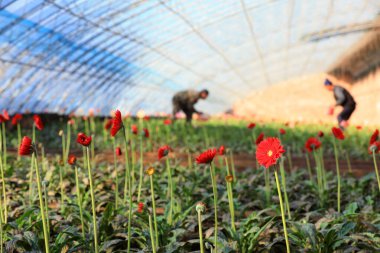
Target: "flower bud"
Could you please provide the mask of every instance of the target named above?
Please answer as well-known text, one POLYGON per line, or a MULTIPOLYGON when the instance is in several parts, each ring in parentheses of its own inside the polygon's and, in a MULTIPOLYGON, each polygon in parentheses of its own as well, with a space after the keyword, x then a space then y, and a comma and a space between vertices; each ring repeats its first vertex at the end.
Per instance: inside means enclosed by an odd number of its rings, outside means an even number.
POLYGON ((206 205, 202 202, 198 202, 196 205, 196 210, 197 212, 201 212, 202 213, 206 211, 206 205))

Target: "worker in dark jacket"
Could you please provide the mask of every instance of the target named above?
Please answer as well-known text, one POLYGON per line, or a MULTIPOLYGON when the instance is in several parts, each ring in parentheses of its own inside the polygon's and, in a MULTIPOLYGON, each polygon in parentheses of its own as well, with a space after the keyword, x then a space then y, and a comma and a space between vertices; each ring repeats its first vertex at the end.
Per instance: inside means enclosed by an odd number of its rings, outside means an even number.
POLYGON ((207 99, 209 92, 205 89, 199 92, 194 90, 191 90, 181 91, 175 94, 172 100, 173 106, 173 118, 175 119, 178 112, 182 110, 186 116, 186 119, 187 123, 191 123, 193 113, 202 114, 204 114, 202 112, 198 111, 194 108, 194 106, 198 101, 200 99, 207 99))
POLYGON ((342 112, 338 115, 338 120, 339 126, 341 129, 345 129, 343 128, 348 125, 348 121, 354 111, 356 107, 356 103, 351 94, 344 88, 340 86, 336 85, 335 85, 328 79, 326 79, 324 83, 325 86, 329 91, 333 91, 335 100, 336 100, 336 104, 334 106, 330 107, 330 114, 332 114, 334 109, 334 107, 340 106, 344 107, 343 108, 342 112))

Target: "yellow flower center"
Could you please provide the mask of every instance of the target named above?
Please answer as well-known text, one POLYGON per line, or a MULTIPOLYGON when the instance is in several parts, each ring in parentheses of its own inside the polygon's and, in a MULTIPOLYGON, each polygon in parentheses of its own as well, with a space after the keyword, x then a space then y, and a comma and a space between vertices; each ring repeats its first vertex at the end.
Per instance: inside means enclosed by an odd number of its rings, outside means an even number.
POLYGON ((273 154, 273 151, 271 150, 270 149, 267 153, 267 154, 270 158, 273 154))

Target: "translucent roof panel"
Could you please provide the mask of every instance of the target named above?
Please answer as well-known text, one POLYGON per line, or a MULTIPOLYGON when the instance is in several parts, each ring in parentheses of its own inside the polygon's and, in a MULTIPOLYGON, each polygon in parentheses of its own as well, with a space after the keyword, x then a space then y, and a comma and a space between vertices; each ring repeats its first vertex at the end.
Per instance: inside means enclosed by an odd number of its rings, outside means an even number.
POLYGON ((264 88, 282 81, 302 75, 323 72, 363 36, 366 30, 339 33, 340 29, 363 24, 372 24, 380 10, 380 2, 375 0, 321 0, 315 1, 293 0, 174 0, 170 1, 118 0, 0 0, 0 108, 7 108, 12 112, 28 112, 87 113, 90 108, 106 116, 114 107, 134 113, 141 108, 150 113, 171 111, 171 96, 179 90, 208 88, 211 94, 207 101, 202 101, 205 112, 214 113, 226 110, 238 99, 245 97, 251 90, 264 88), (327 30, 330 36, 324 36, 327 30))

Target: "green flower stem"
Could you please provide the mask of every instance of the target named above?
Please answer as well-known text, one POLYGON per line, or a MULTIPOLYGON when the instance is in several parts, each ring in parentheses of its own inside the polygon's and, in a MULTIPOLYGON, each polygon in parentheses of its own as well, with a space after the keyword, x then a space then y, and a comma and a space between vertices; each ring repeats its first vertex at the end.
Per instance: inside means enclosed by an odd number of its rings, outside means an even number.
POLYGON ((231 225, 233 232, 236 232, 235 221, 234 206, 233 199, 232 184, 231 182, 227 182, 227 191, 229 203, 230 214, 231 218, 231 225))
MULTIPOLYGON (((19 122, 17 122, 17 130, 18 144, 18 148, 21 144, 21 126, 19 122)), ((20 160, 21 158, 21 157, 18 153, 17 160, 20 160)))
POLYGON ((231 167, 232 175, 235 183, 237 180, 235 173, 235 166, 234 162, 233 153, 231 149, 230 152, 230 157, 231 167))
POLYGON ((3 224, 4 220, 4 214, 2 210, 3 210, 2 198, 0 196, 0 220, 3 224))
POLYGON ((71 125, 69 124, 67 124, 67 132, 66 147, 65 151, 66 149, 66 153, 64 159, 67 163, 68 156, 70 151, 71 137, 71 125))
POLYGON ((308 172, 310 180, 313 181, 313 178, 311 168, 309 155, 306 151, 305 155, 307 167, 308 172))
POLYGON ((224 156, 225 162, 226 171, 228 176, 230 175, 229 165, 227 156, 224 156))
MULTIPOLYGON (((0 253, 3 253, 3 224, 1 218, 0 221, 0 253)), ((0 208, 1 210, 1 205, 0 208)))
POLYGON ((218 194, 217 190, 215 174, 215 169, 213 163, 211 163, 210 166, 210 171, 212 183, 214 199, 214 240, 215 252, 219 252, 217 251, 218 233, 218 222, 217 207, 218 209, 217 202, 218 194))
POLYGON ((346 150, 345 155, 346 160, 348 167, 349 173, 352 174, 352 170, 350 158, 348 153, 346 150))
POLYGON ((269 206, 271 202, 271 189, 270 184, 269 171, 266 169, 264 169, 265 184, 265 188, 266 202, 267 206, 269 206))
POLYGON ((197 210, 199 232, 200 248, 201 253, 204 253, 204 247, 203 238, 202 227, 202 223, 201 210, 197 210))
POLYGON ((287 193, 286 180, 286 176, 284 168, 284 160, 281 159, 280 163, 280 167, 281 181, 284 194, 285 202, 288 215, 288 219, 290 220, 291 219, 291 215, 289 203, 287 193))
POLYGON ((2 158, 0 155, 0 170, 1 176, 2 188, 3 202, 2 209, 0 209, 1 213, 3 210, 2 216, 3 214, 3 218, 2 220, 5 224, 7 223, 8 211, 7 198, 7 194, 5 182, 4 170, 4 166, 2 162, 2 158))
POLYGON ((340 193, 341 189, 340 182, 340 173, 338 157, 338 150, 336 144, 335 138, 333 138, 334 152, 336 165, 337 183, 337 210, 339 214, 340 212, 340 193))
POLYGON ((170 165, 169 158, 166 158, 166 165, 168 176, 168 186, 169 190, 170 206, 168 216, 168 224, 171 225, 173 220, 173 216, 174 200, 174 189, 172 175, 172 171, 170 165))
POLYGON ((49 234, 47 226, 47 221, 45 215, 44 201, 43 200, 41 183, 41 179, 38 162, 37 148, 35 146, 34 148, 34 152, 36 156, 35 163, 36 167, 35 165, 37 184, 38 192, 40 208, 41 216, 42 218, 43 230, 45 245, 45 252, 48 253, 50 252, 49 245, 49 234))
POLYGON ((318 151, 314 150, 313 149, 313 153, 315 161, 316 167, 317 177, 318 189, 319 197, 321 202, 321 206, 323 206, 323 189, 324 191, 323 177, 321 168, 318 156, 316 152, 318 151))
POLYGON ((144 136, 140 136, 140 166, 139 177, 138 194, 137 201, 140 202, 141 192, 142 185, 143 181, 143 139, 142 141, 143 137, 144 136))
POLYGON ((4 170, 8 169, 7 168, 7 146, 6 135, 5 122, 3 122, 2 125, 3 144, 3 154, 4 170))
POLYGON ((293 168, 292 161, 291 149, 290 146, 287 150, 287 155, 289 166, 289 173, 291 173, 293 168))
POLYGON ((62 160, 64 165, 66 165, 67 160, 65 159, 66 155, 66 149, 65 140, 65 136, 63 132, 61 136, 62 150, 62 160))
POLYGON ((190 151, 190 149, 188 146, 187 151, 188 165, 189 169, 192 169, 192 159, 190 151))
POLYGON ((156 253, 156 249, 154 237, 152 225, 152 218, 150 214, 149 213, 148 219, 149 217, 149 224, 150 236, 151 240, 152 248, 153 253, 156 253))
POLYGON ((155 197, 154 188, 153 179, 153 175, 150 175, 150 182, 151 192, 153 215, 154 222, 155 238, 155 242, 157 248, 158 246, 158 228, 157 223, 156 210, 155 197))
POLYGON ((64 195, 63 178, 63 174, 62 167, 64 166, 59 166, 59 172, 60 188, 60 193, 61 197, 60 195, 61 200, 60 204, 61 214, 63 214, 64 210, 64 195))
POLYGON ((84 241, 85 239, 85 232, 84 221, 83 214, 82 203, 82 199, 80 189, 79 179, 78 174, 78 170, 77 166, 74 166, 75 172, 76 191, 77 197, 77 204, 79 208, 81 222, 82 232, 82 237, 84 241))
POLYGON ((119 182, 117 167, 116 147, 115 137, 110 137, 112 138, 113 148, 114 165, 115 173, 115 206, 116 211, 118 208, 119 189, 119 182))
MULTIPOLYGON (((131 231, 132 210, 132 184, 131 180, 129 163, 128 149, 128 144, 127 139, 125 126, 122 130, 125 144, 126 156, 125 154, 126 162, 126 184, 124 185, 128 185, 128 194, 129 198, 128 205, 128 211, 129 209, 128 216, 128 241, 127 252, 129 253, 130 251, 131 231)), ((124 192, 125 196, 126 196, 126 191, 124 192)))
POLYGON ((49 220, 48 203, 48 193, 46 185, 47 184, 43 182, 44 199, 45 207, 46 216, 47 222, 47 227, 49 234, 49 239, 50 237, 50 224, 49 220))
POLYGON ((286 220, 284 211, 282 198, 280 185, 278 177, 277 168, 275 168, 274 172, 275 176, 277 189, 280 203, 280 208, 282 217, 282 221, 284 230, 284 234, 286 243, 287 253, 290 253, 290 248, 288 238, 286 223, 286 220))
MULTIPOLYGON (((35 153, 33 152, 32 154, 30 167, 29 182, 29 195, 30 205, 32 205, 34 193, 33 185, 34 169, 34 165, 35 153)), ((35 124, 33 124, 32 131, 32 142, 35 143, 36 143, 36 139, 35 124)))
POLYGON ((325 191, 327 191, 327 180, 325 167, 324 163, 323 148, 320 148, 320 154, 319 152, 320 158, 320 160, 322 173, 324 188, 325 191))
POLYGON ((87 155, 87 162, 88 174, 90 186, 91 199, 92 209, 93 228, 94 246, 95 253, 97 253, 99 252, 98 247, 98 242, 97 227, 96 218, 95 201, 94 188, 92 174, 90 162, 90 151, 89 147, 86 147, 87 155))
POLYGON ((377 181, 379 189, 380 192, 380 178, 378 170, 377 162, 376 160, 375 153, 374 151, 372 152, 373 158, 373 159, 375 170, 377 181))

